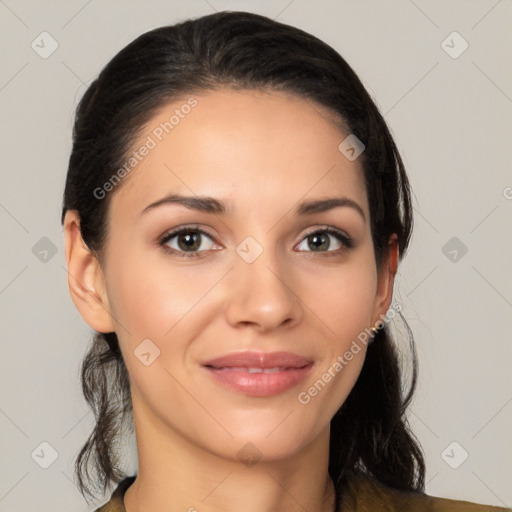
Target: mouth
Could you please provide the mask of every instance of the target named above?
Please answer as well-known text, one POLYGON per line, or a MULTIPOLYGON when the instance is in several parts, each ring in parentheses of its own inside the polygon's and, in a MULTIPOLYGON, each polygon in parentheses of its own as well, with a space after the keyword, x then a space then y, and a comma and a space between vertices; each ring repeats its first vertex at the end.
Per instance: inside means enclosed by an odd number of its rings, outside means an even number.
POLYGON ((266 368, 252 367, 254 368, 246 367, 219 367, 211 366, 207 365, 208 368, 212 368, 216 370, 230 371, 234 371, 250 373, 274 373, 291 369, 296 369, 294 368, 282 367, 266 368))
POLYGON ((206 362, 202 366, 214 380, 217 383, 231 390, 244 395, 259 397, 268 397, 277 395, 297 385, 306 378, 314 364, 311 360, 295 354, 282 352, 267 353, 244 352, 231 354, 206 362))

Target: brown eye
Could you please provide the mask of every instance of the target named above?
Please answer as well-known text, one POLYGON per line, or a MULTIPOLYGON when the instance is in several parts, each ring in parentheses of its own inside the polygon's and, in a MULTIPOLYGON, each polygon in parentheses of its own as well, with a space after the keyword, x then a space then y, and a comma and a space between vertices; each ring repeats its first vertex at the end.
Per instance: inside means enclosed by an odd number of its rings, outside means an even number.
POLYGON ((324 228, 308 233, 305 238, 304 241, 299 244, 299 249, 302 245, 303 249, 307 251, 307 247, 312 248, 309 252, 318 252, 322 253, 326 252, 331 253, 338 254, 353 247, 354 245, 353 240, 341 231, 333 228, 324 228), (331 240, 335 238, 334 247, 333 249, 331 240))
POLYGON ((159 243, 166 251, 186 257, 199 257, 201 252, 205 252, 211 250, 211 246, 204 247, 204 239, 205 237, 213 243, 212 237, 204 231, 198 228, 189 228, 185 227, 171 232, 163 236, 159 243), (203 249, 199 249, 203 246, 203 249))
POLYGON ((197 233, 190 232, 187 232, 176 235, 178 245, 180 250, 188 251, 189 250, 193 251, 198 250, 201 244, 201 234, 197 233))

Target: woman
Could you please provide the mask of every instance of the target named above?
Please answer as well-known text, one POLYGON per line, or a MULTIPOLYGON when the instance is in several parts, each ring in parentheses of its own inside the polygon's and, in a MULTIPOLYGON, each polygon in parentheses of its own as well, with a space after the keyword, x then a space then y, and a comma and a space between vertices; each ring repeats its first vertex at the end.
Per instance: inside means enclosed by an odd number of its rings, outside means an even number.
POLYGON ((82 368, 83 393, 96 414, 96 427, 75 461, 81 493, 92 496, 96 485, 103 493, 111 481, 120 485, 100 511, 152 512, 234 510, 256 511, 435 510, 487 511, 504 509, 427 496, 424 492, 425 463, 420 447, 408 427, 405 413, 416 383, 416 361, 412 338, 413 380, 407 396, 403 394, 397 352, 387 323, 400 313, 400 304, 392 302, 394 278, 411 236, 412 214, 408 178, 386 123, 352 69, 332 48, 305 32, 258 15, 241 12, 223 12, 144 33, 115 56, 88 89, 78 106, 62 211, 71 297, 86 322, 97 332, 82 368), (124 475, 119 466, 119 433, 133 413, 139 466, 137 477, 124 475))

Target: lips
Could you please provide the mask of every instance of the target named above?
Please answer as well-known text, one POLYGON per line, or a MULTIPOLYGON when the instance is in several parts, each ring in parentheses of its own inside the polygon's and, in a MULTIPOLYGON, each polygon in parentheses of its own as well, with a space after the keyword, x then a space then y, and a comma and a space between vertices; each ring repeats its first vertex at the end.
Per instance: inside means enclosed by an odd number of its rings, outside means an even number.
POLYGON ((269 353, 259 352, 243 352, 229 354, 203 363, 204 366, 211 366, 218 369, 223 368, 242 368, 265 369, 271 369, 280 368, 284 369, 291 368, 301 368, 311 363, 310 359, 288 352, 275 352, 269 353))
POLYGON ((230 389, 246 395, 264 397, 273 396, 283 392, 299 384, 309 373, 313 365, 313 361, 299 355, 287 352, 262 353, 252 352, 230 354, 204 362, 203 366, 217 382, 230 389))

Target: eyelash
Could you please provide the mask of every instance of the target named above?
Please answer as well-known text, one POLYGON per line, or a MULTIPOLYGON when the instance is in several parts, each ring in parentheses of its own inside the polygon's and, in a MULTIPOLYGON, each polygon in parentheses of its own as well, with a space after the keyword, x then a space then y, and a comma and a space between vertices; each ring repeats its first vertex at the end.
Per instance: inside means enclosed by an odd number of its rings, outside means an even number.
MULTIPOLYGON (((180 257, 189 258, 201 257, 201 251, 192 252, 180 251, 171 248, 166 245, 170 240, 182 234, 199 233, 213 240, 215 239, 207 232, 195 226, 185 226, 166 233, 159 239, 158 243, 167 253, 177 255, 180 257)), ((341 255, 355 246, 354 240, 342 231, 332 227, 326 227, 313 230, 305 234, 301 241, 314 234, 323 233, 329 234, 334 236, 344 245, 340 249, 329 251, 320 251, 318 254, 313 251, 299 251, 302 252, 311 252, 316 255, 320 255, 326 257, 341 255)))

